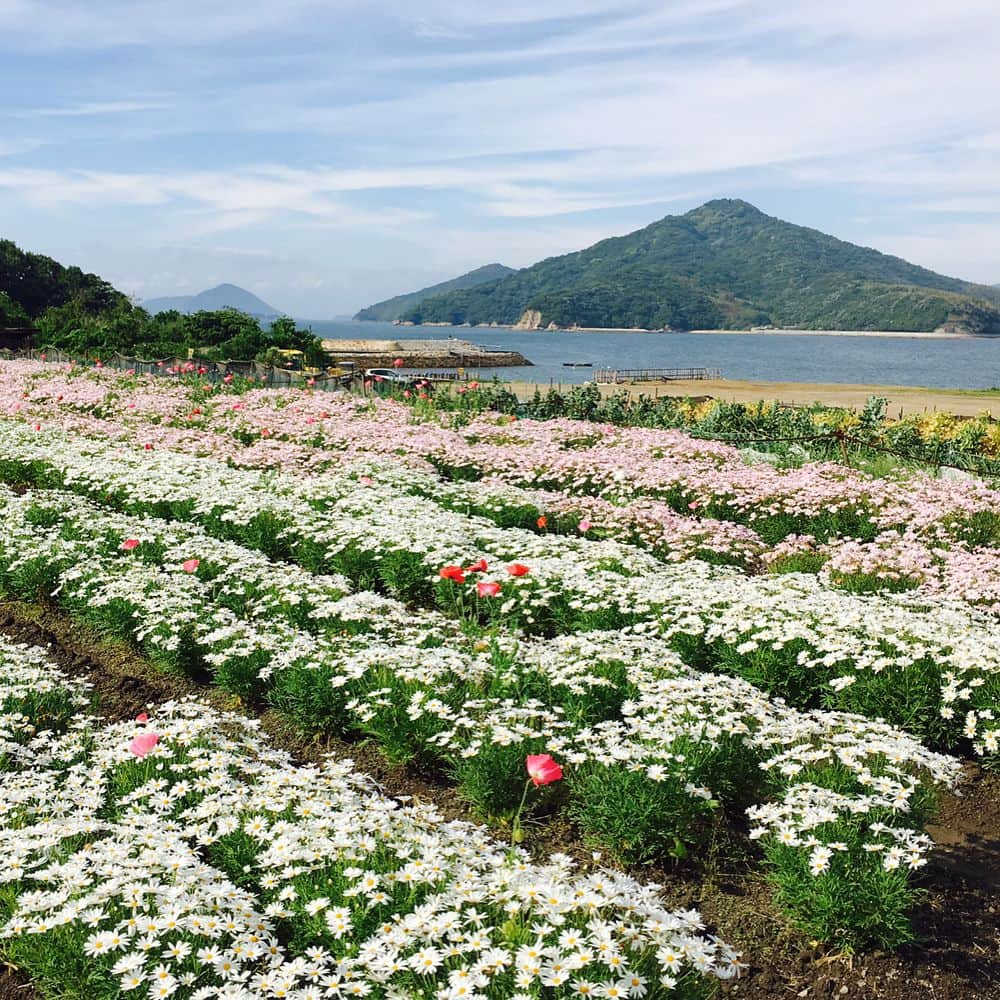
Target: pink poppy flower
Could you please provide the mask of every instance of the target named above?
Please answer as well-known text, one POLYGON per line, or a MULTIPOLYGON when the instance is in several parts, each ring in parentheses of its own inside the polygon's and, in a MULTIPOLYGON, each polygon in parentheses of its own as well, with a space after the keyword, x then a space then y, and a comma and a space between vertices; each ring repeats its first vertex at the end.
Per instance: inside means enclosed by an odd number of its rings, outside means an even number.
POLYGON ((501 585, 497 582, 486 581, 477 583, 477 595, 482 598, 499 596, 501 590, 501 585))
POLYGON ((134 737, 130 743, 128 748, 133 755, 139 758, 144 758, 158 743, 160 738, 158 734, 150 732, 143 732, 134 737))
POLYGON ((128 538, 123 541, 120 547, 123 551, 132 551, 140 545, 140 540, 133 538, 128 538))
POLYGON ((478 561, 465 568, 465 572, 485 573, 488 569, 488 564, 484 558, 480 558, 478 561))
POLYGON ((143 724, 149 721, 149 715, 145 712, 141 712, 136 716, 135 721, 143 724))
POLYGON ((404 364, 404 360, 401 358, 396 358, 393 362, 393 366, 397 368, 402 368, 404 364))
POLYGON ((579 522, 578 529, 581 533, 586 533, 592 528, 592 524, 588 519, 584 519, 579 522))
POLYGON ((360 483, 365 486, 371 486, 375 483, 371 476, 362 476, 359 480, 360 483))
POLYGON ((192 573, 196 572, 200 564, 200 560, 196 558, 186 560, 182 564, 182 570, 187 573, 192 573))
POLYGON ((526 767, 528 775, 536 787, 549 784, 559 780, 564 776, 561 766, 548 754, 540 754, 538 755, 528 755, 526 759, 526 767))

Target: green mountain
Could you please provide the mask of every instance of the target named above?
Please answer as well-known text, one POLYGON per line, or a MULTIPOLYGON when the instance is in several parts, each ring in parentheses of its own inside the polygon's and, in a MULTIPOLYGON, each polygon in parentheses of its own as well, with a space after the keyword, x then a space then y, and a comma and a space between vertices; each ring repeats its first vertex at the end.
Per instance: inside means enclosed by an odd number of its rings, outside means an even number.
POLYGON ((284 314, 250 292, 238 286, 226 283, 201 292, 195 295, 155 298, 143 302, 143 307, 151 314, 170 311, 177 311, 184 314, 191 314, 201 311, 216 311, 224 309, 234 309, 259 318, 275 318, 284 314))
POLYGON ((945 328, 984 334, 1000 334, 1000 290, 946 277, 894 257, 765 215, 743 200, 714 200, 681 216, 670 216, 626 236, 603 240, 588 249, 549 259, 490 283, 426 298, 402 317, 413 322, 518 324, 527 328, 572 327, 703 329, 771 326, 788 328, 923 331, 945 328))
POLYGON ((515 273, 514 270, 498 263, 493 263, 476 269, 453 279, 410 293, 397 296, 372 305, 358 312, 353 318, 357 320, 374 320, 388 322, 393 322, 415 309, 426 298, 475 287, 489 282, 493 282, 515 273))

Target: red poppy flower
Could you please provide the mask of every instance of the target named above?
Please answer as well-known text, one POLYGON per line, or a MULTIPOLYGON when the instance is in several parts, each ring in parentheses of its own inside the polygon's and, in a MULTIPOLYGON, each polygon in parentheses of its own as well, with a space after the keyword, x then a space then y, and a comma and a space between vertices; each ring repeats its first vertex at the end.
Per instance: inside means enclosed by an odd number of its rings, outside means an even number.
POLYGON ((530 573, 530 567, 520 563, 515 563, 508 566, 507 569, 508 574, 514 577, 522 577, 530 573))
POLYGON ((499 596, 501 590, 501 585, 497 582, 479 582, 477 585, 477 595, 482 598, 499 596))
POLYGON ((536 524, 539 529, 545 529, 547 526, 547 517, 544 515, 542 515, 537 518, 536 524))
POLYGON ((124 551, 132 551, 140 545, 139 539, 129 538, 122 542, 120 548, 124 551))
POLYGON ((460 566, 452 565, 442 567, 439 571, 439 576, 443 579, 450 580, 457 583, 465 583, 465 574, 463 570, 460 566))
POLYGON ((485 573, 488 569, 488 565, 485 559, 481 558, 478 561, 465 568, 465 572, 485 573))
POLYGON ((549 784, 559 780, 564 776, 561 766, 548 754, 528 755, 526 759, 526 767, 528 775, 536 787, 549 784))

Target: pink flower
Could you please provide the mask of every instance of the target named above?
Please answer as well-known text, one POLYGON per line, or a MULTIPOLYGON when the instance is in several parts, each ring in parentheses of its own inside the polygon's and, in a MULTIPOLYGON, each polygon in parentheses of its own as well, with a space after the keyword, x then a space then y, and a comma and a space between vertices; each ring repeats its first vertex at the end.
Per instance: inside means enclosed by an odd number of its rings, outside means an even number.
POLYGON ((136 716, 135 721, 139 723, 143 724, 149 721, 149 715, 145 712, 141 712, 136 716))
POLYGON ((361 485, 369 487, 373 485, 375 481, 368 475, 360 477, 359 481, 361 485))
POLYGON ((133 538, 128 538, 122 542, 120 548, 124 551, 132 551, 140 545, 140 540, 133 538))
POLYGON ((465 572, 485 573, 488 569, 488 564, 484 558, 480 558, 478 561, 465 568, 465 572))
POLYGON ((578 529, 581 533, 586 533, 592 528, 592 524, 588 519, 584 519, 579 522, 578 529))
POLYGON ((522 577, 530 573, 530 567, 520 563, 515 563, 508 566, 507 569, 508 574, 514 577, 522 577))
POLYGON ((182 570, 187 573, 192 573, 196 572, 200 564, 200 560, 196 558, 186 560, 182 564, 182 570))
POLYGON ((546 515, 541 515, 536 519, 536 524, 539 529, 545 529, 548 523, 546 515))
POLYGON ((528 755, 526 759, 526 767, 528 775, 536 787, 549 784, 559 780, 564 776, 561 766, 548 754, 540 754, 538 755, 528 755))
POLYGON ((144 447, 144 450, 152 450, 154 446, 150 443, 145 443, 143 447, 144 447))
POLYGON ((404 364, 404 360, 401 358, 396 358, 393 363, 394 367, 398 368, 402 368, 404 364))
POLYGON ((482 598, 499 596, 501 589, 501 585, 497 582, 478 582, 476 588, 477 592, 477 596, 482 598))
POLYGON ((139 758, 145 757, 158 743, 160 738, 158 734, 150 732, 144 732, 135 736, 130 743, 128 748, 133 755, 139 758))

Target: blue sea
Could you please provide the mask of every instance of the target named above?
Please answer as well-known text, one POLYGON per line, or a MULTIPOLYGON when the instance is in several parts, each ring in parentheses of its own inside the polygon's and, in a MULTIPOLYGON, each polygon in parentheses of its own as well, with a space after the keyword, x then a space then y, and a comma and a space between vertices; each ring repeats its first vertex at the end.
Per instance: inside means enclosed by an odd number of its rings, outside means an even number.
POLYGON ((599 368, 630 369, 676 367, 720 368, 725 379, 896 385, 978 389, 1000 387, 1000 339, 937 339, 771 334, 607 333, 541 332, 486 328, 397 327, 387 323, 339 321, 309 322, 316 335, 335 338, 384 339, 447 339, 449 335, 475 343, 519 352, 534 363, 532 367, 482 369, 482 375, 545 385, 587 382, 599 368), (565 363, 590 362, 591 368, 566 368, 565 363))

